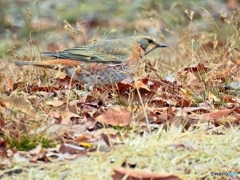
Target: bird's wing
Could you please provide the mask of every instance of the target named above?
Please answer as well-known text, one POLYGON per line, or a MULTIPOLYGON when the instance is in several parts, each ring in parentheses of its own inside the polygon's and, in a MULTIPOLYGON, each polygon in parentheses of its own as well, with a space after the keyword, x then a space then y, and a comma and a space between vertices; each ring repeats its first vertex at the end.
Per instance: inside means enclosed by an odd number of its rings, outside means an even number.
POLYGON ((44 54, 53 57, 63 59, 70 59, 80 61, 88 62, 103 63, 116 64, 120 64, 131 57, 131 51, 125 47, 124 47, 120 44, 116 44, 104 42, 105 43, 91 44, 93 45, 84 46, 80 46, 72 48, 67 49, 61 52, 46 52, 42 54, 44 54))

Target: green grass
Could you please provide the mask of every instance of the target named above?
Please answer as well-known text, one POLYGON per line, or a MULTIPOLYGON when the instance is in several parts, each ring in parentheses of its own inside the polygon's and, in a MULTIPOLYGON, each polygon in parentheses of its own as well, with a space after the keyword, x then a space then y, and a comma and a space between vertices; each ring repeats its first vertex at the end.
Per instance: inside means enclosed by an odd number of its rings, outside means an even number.
POLYGON ((17 137, 13 136, 9 137, 10 136, 6 137, 8 147, 10 148, 14 148, 21 151, 28 151, 35 148, 37 145, 42 144, 42 147, 46 148, 50 148, 55 147, 57 142, 55 140, 49 139, 41 135, 37 134, 21 134, 17 137))

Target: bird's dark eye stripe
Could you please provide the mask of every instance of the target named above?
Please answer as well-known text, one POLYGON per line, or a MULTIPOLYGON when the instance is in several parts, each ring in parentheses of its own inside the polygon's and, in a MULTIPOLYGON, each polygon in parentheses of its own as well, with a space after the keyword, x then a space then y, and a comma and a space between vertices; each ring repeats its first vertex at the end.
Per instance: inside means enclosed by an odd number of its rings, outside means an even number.
POLYGON ((152 39, 148 39, 148 42, 151 43, 154 41, 152 39))

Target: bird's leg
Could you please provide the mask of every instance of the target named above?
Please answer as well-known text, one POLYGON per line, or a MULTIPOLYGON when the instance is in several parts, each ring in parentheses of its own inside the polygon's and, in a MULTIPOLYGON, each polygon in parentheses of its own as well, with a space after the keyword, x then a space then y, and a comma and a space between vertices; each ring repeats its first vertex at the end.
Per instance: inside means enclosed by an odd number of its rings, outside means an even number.
POLYGON ((89 92, 93 90, 93 84, 91 82, 87 82, 89 83, 85 84, 86 90, 89 92))

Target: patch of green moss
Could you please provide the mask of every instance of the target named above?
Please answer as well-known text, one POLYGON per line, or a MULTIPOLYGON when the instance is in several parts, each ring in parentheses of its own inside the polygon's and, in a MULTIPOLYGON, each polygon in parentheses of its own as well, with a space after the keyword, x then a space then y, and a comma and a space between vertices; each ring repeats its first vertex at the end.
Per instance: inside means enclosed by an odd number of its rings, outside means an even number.
POLYGON ((7 139, 8 143, 7 143, 10 148, 15 148, 22 151, 27 151, 32 149, 36 147, 37 145, 42 144, 42 145, 44 148, 48 148, 55 147, 56 145, 56 143, 52 140, 40 135, 34 134, 36 135, 32 135, 26 134, 28 135, 22 135, 18 137, 7 137, 7 139))

